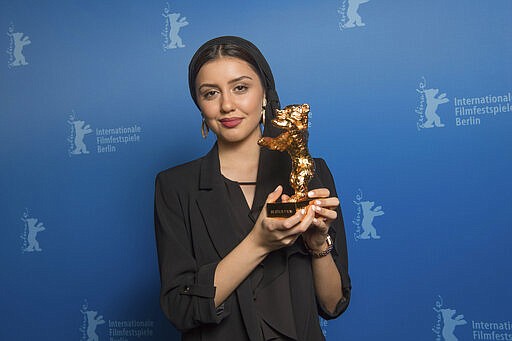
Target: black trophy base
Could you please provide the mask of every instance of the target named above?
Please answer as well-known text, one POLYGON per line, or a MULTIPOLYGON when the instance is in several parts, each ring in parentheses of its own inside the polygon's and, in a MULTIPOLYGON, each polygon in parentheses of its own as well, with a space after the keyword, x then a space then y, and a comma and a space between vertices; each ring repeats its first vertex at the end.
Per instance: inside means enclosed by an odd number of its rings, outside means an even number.
POLYGON ((309 201, 301 201, 297 202, 277 203, 267 203, 267 217, 277 217, 286 218, 291 216, 295 214, 299 210, 309 205, 309 201))

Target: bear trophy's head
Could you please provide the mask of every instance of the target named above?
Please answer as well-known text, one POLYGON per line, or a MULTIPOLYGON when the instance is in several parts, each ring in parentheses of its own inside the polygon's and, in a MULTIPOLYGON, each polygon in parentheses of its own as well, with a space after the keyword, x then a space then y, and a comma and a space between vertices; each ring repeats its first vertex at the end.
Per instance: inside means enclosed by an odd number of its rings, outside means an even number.
POLYGON ((297 129, 300 130, 306 130, 308 127, 308 116, 310 108, 308 104, 304 104, 300 105, 294 104, 296 105, 287 105, 284 109, 280 110, 276 110, 276 113, 275 117, 272 121, 273 125, 279 128, 287 130, 297 129))

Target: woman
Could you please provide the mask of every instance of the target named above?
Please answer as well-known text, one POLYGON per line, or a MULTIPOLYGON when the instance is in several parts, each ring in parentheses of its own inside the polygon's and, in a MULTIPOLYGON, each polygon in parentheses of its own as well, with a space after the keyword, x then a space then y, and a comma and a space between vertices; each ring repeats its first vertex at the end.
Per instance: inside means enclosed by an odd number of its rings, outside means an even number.
POLYGON ((183 340, 325 340, 319 325, 318 315, 328 319, 336 317, 346 309, 350 298, 350 280, 348 275, 345 234, 333 179, 324 161, 315 158, 316 174, 309 185, 311 205, 287 219, 266 217, 265 203, 288 199, 283 193, 292 193, 288 181, 291 161, 285 153, 260 149, 257 142, 262 136, 275 136, 280 132, 270 124, 274 110, 279 108, 279 102, 270 68, 261 53, 252 43, 237 37, 219 37, 206 42, 194 55, 189 66, 189 82, 190 92, 203 117, 202 131, 203 137, 211 130, 218 140, 207 156, 160 173, 156 180, 155 207, 155 223, 161 280, 161 306, 167 317, 183 334, 183 340), (265 125, 263 134, 260 123, 265 125))

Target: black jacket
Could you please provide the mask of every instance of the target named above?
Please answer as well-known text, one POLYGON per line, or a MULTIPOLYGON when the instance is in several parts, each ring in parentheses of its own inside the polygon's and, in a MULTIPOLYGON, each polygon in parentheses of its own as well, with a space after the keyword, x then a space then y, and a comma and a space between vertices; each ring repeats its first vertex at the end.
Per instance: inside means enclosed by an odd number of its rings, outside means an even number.
MULTIPOLYGON (((215 288, 213 283, 216 266, 244 237, 235 232, 234 222, 227 208, 229 203, 220 170, 217 145, 203 158, 160 172, 156 179, 155 204, 155 226, 161 281, 161 306, 165 314, 177 329, 183 332, 183 340, 242 340, 261 341, 261 332, 253 302, 252 291, 248 280, 243 281, 224 303, 216 309, 214 303, 215 288)), ((278 260, 268 281, 277 280, 287 266, 289 273, 291 301, 298 340, 311 341, 324 339, 319 326, 318 315, 330 319, 339 316, 349 305, 351 284, 349 278, 345 234, 341 213, 338 207, 338 218, 331 226, 330 232, 335 245, 332 255, 341 275, 345 297, 338 305, 334 314, 329 313, 317 303, 314 291, 310 257, 303 245, 301 238, 292 246, 277 251, 283 256, 272 257, 278 260)), ((284 186, 287 194, 293 193, 288 184, 290 166, 281 153, 262 150, 252 214, 257 217, 268 195, 280 184, 284 186)), ((323 159, 315 159, 316 173, 308 189, 327 187, 333 196, 337 196, 332 176, 323 159)))

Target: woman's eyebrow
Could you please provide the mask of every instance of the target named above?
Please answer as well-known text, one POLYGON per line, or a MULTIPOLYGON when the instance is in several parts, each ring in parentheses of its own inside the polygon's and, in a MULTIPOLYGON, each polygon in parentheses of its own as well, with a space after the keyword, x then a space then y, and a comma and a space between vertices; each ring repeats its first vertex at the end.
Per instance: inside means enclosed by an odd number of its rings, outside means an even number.
POLYGON ((201 89, 206 87, 207 88, 217 88, 217 85, 214 84, 204 83, 200 85, 198 89, 198 90, 202 90, 201 89))
MULTIPOLYGON (((244 75, 228 81, 228 84, 232 84, 240 81, 246 79, 253 80, 253 78, 249 76, 246 76, 244 75)), ((212 88, 217 88, 218 86, 219 85, 208 83, 204 83, 200 85, 198 89, 200 90, 205 87, 212 88)))
POLYGON ((228 83, 230 84, 235 83, 244 79, 248 79, 252 80, 252 78, 248 76, 242 76, 238 77, 234 79, 229 81, 228 83))

